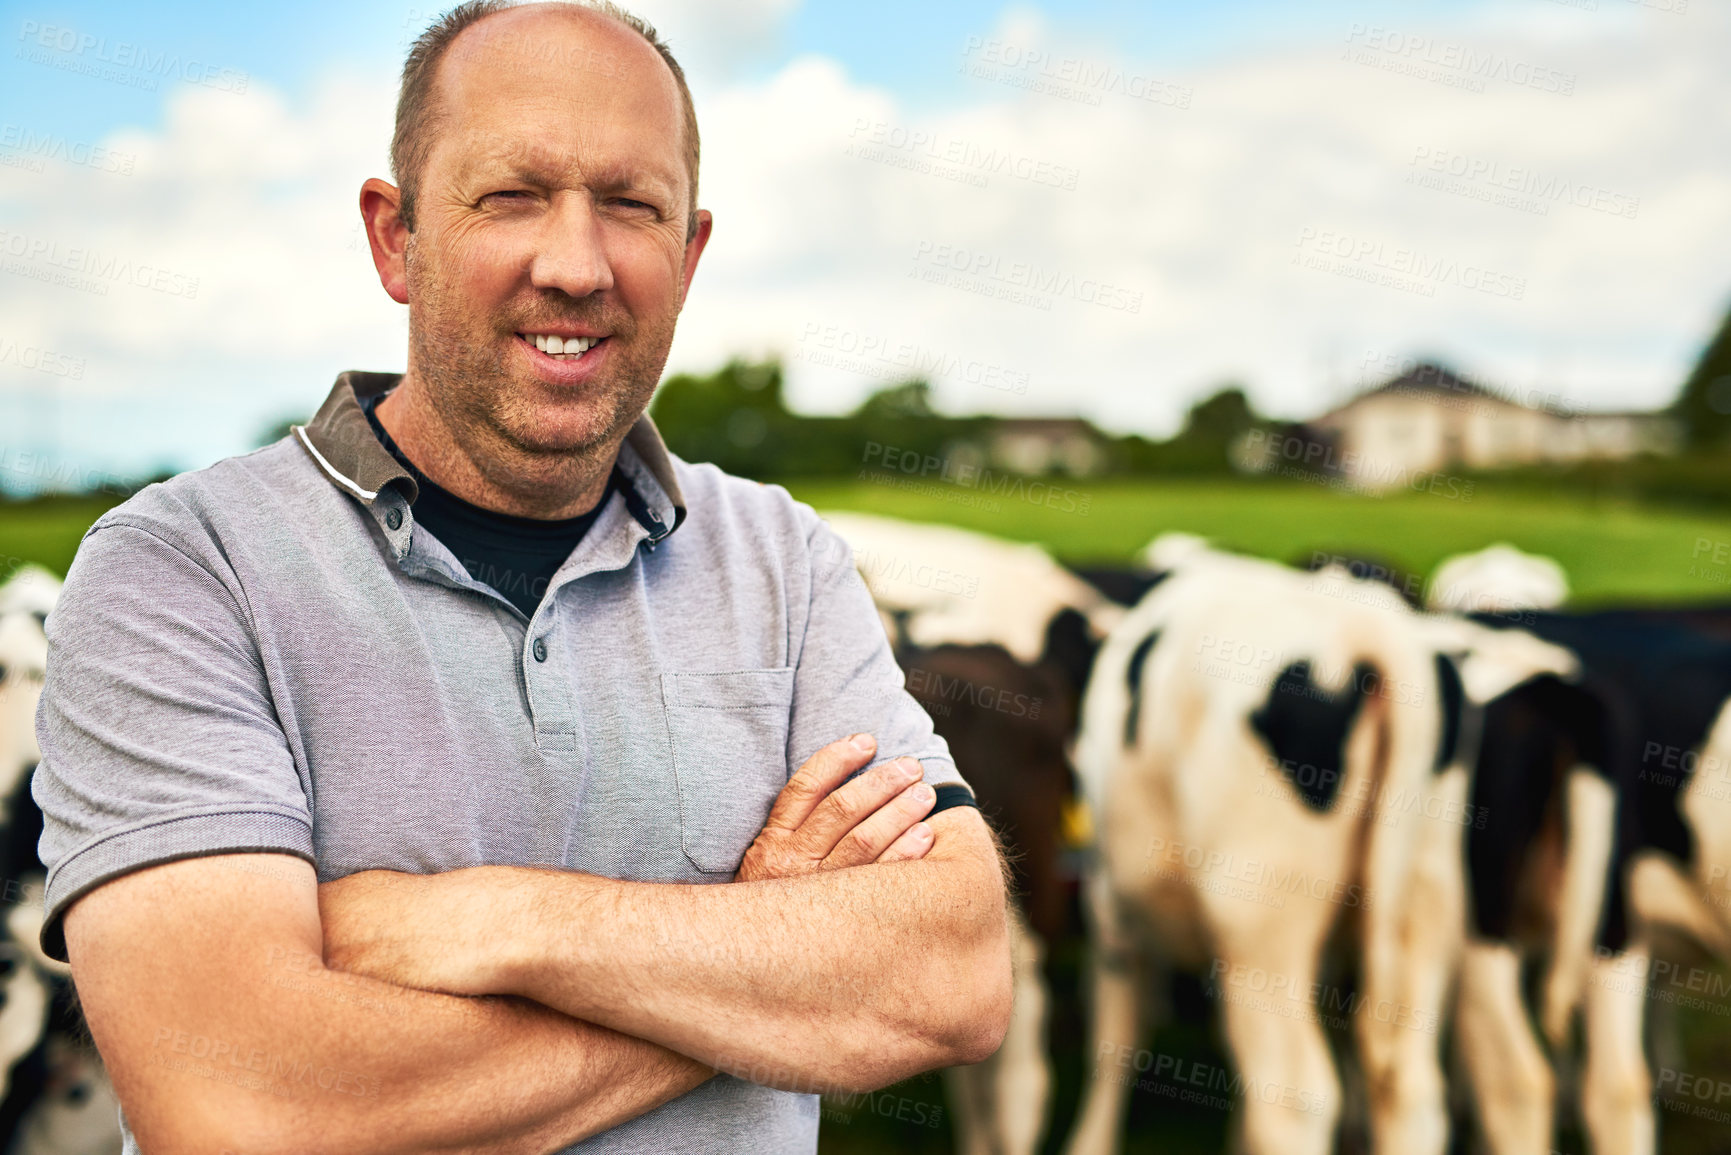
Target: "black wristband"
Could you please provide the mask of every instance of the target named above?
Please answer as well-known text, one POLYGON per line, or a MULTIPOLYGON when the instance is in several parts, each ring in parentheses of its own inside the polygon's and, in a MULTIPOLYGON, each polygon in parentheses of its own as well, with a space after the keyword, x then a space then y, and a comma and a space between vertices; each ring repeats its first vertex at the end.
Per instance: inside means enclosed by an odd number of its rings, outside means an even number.
POLYGON ((941 811, 957 807, 967 806, 979 809, 978 804, 970 788, 965 785, 953 783, 948 783, 934 787, 936 801, 931 811, 926 815, 928 819, 941 811))

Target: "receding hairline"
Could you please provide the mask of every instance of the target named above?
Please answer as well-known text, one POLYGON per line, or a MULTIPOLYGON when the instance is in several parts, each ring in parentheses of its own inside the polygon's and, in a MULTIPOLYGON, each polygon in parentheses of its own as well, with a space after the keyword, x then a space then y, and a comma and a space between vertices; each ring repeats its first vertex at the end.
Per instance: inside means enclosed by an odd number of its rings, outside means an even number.
POLYGON ((507 0, 501 6, 482 15, 456 33, 445 46, 435 64, 432 89, 437 90, 439 74, 446 59, 475 37, 470 34, 502 18, 521 14, 525 17, 549 13, 625 33, 623 40, 631 45, 645 47, 654 53, 670 77, 672 73, 655 47, 638 29, 600 5, 582 0, 507 0))
MULTIPOLYGON (((519 13, 553 13, 580 21, 594 20, 627 34, 627 43, 643 44, 659 58, 666 76, 673 80, 680 127, 680 150, 688 184, 687 239, 696 232, 700 142, 693 100, 684 72, 653 26, 609 0, 470 0, 447 13, 417 39, 405 63, 390 156, 392 174, 402 192, 402 214, 411 231, 420 182, 438 136, 448 115, 448 95, 443 90, 446 59, 458 48, 470 55, 480 49, 467 34, 499 17, 519 13)), ((502 34, 495 30, 484 35, 496 38, 502 34)))

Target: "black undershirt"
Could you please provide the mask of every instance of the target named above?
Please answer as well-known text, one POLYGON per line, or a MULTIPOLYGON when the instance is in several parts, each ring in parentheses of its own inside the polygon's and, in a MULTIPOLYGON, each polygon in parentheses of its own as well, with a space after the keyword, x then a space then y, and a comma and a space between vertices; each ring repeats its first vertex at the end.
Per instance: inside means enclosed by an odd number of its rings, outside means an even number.
POLYGON ((551 520, 526 518, 488 510, 461 499, 433 482, 412 462, 390 436, 375 413, 381 395, 367 399, 362 408, 380 441, 414 478, 419 492, 412 508, 415 520, 449 549, 472 578, 493 588, 532 618, 553 576, 591 527, 621 479, 616 467, 593 510, 574 518, 551 520))

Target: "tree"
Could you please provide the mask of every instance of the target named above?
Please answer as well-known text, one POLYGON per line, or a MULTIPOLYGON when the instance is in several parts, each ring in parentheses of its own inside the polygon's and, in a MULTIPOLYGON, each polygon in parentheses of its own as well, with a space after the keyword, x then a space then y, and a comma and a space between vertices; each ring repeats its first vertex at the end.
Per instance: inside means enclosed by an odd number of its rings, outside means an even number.
POLYGON ((1687 446, 1696 450, 1731 448, 1731 312, 1728 312, 1715 335, 1706 346, 1672 409, 1682 422, 1687 446))
POLYGON ((921 380, 913 380, 876 391, 867 398, 854 413, 856 417, 865 420, 885 418, 898 419, 926 419, 938 416, 930 402, 930 384, 921 380))
POLYGON ((1260 422, 1250 404, 1243 388, 1235 383, 1221 388, 1208 398, 1193 405, 1189 411, 1181 437, 1226 445, 1260 422))

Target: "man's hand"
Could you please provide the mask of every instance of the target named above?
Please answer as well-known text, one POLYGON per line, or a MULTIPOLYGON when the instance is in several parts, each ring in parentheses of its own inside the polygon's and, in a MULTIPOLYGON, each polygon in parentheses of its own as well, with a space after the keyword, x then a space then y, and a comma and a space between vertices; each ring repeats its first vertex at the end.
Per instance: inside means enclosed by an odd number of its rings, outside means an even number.
POLYGON ((935 803, 935 791, 920 780, 924 769, 916 759, 904 757, 884 763, 842 786, 846 777, 867 764, 877 749, 874 737, 868 734, 858 734, 820 749, 794 774, 778 796, 764 828, 746 852, 734 881, 751 882, 874 863, 922 859, 934 842, 931 827, 922 821, 935 803))

